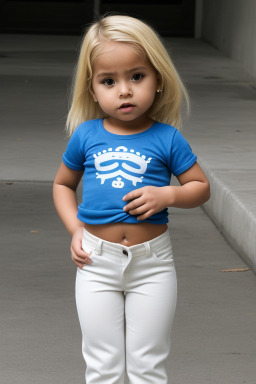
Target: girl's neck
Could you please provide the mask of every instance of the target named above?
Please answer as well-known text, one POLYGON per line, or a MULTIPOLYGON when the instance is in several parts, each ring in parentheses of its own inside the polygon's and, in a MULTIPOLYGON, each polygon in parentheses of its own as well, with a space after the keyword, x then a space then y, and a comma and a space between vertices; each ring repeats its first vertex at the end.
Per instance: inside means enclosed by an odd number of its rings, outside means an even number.
POLYGON ((138 133, 145 131, 150 128, 153 124, 154 122, 155 121, 147 117, 142 117, 138 119, 131 121, 119 121, 115 119, 112 119, 109 115, 109 117, 104 118, 103 123, 105 129, 110 132, 114 134, 121 135, 130 135, 138 133))

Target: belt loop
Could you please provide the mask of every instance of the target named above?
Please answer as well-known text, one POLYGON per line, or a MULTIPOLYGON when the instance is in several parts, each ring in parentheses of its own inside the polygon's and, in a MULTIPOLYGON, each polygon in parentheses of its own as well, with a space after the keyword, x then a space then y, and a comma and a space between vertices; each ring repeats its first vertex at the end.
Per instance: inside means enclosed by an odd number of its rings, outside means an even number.
POLYGON ((101 255, 102 253, 102 246, 103 240, 101 239, 99 239, 97 245, 96 249, 95 250, 95 251, 97 255, 101 255))
POLYGON ((146 253, 146 257, 149 257, 151 254, 151 250, 150 243, 149 242, 145 242, 144 244, 146 253))

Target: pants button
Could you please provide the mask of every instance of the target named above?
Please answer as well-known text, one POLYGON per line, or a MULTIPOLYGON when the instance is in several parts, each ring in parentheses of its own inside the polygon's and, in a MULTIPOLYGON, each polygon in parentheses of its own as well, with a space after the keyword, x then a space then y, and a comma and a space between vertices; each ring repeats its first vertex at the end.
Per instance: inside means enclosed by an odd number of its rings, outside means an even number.
POLYGON ((123 250, 123 254, 127 256, 128 256, 128 252, 125 250, 123 250))

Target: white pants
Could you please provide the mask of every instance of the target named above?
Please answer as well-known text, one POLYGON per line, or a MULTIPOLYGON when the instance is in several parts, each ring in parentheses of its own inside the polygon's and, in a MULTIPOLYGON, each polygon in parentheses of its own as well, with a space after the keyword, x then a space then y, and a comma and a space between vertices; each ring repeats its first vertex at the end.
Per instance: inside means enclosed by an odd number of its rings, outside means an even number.
POLYGON ((85 376, 87 384, 124 384, 126 370, 130 384, 164 384, 168 383, 166 364, 170 349, 170 335, 176 306, 177 288, 176 275, 169 232, 167 231, 151 241, 129 247, 105 241, 88 233, 84 229, 83 240, 83 249, 87 252, 92 251, 91 258, 93 262, 82 269, 77 269, 76 286, 76 299, 78 314, 82 332, 83 341, 82 349, 87 368, 85 376))

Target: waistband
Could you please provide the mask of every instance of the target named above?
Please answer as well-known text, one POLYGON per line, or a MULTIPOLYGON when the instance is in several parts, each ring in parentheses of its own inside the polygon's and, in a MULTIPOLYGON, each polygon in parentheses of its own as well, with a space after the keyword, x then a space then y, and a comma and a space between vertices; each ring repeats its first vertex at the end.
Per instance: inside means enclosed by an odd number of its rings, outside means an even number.
POLYGON ((118 243, 112 243, 97 237, 93 235, 84 229, 83 232, 83 245, 93 247, 97 255, 101 255, 103 251, 117 256, 123 255, 127 256, 132 253, 132 257, 143 256, 141 255, 148 256, 155 251, 167 246, 171 247, 171 241, 169 232, 168 228, 164 233, 149 241, 128 247, 118 243))

